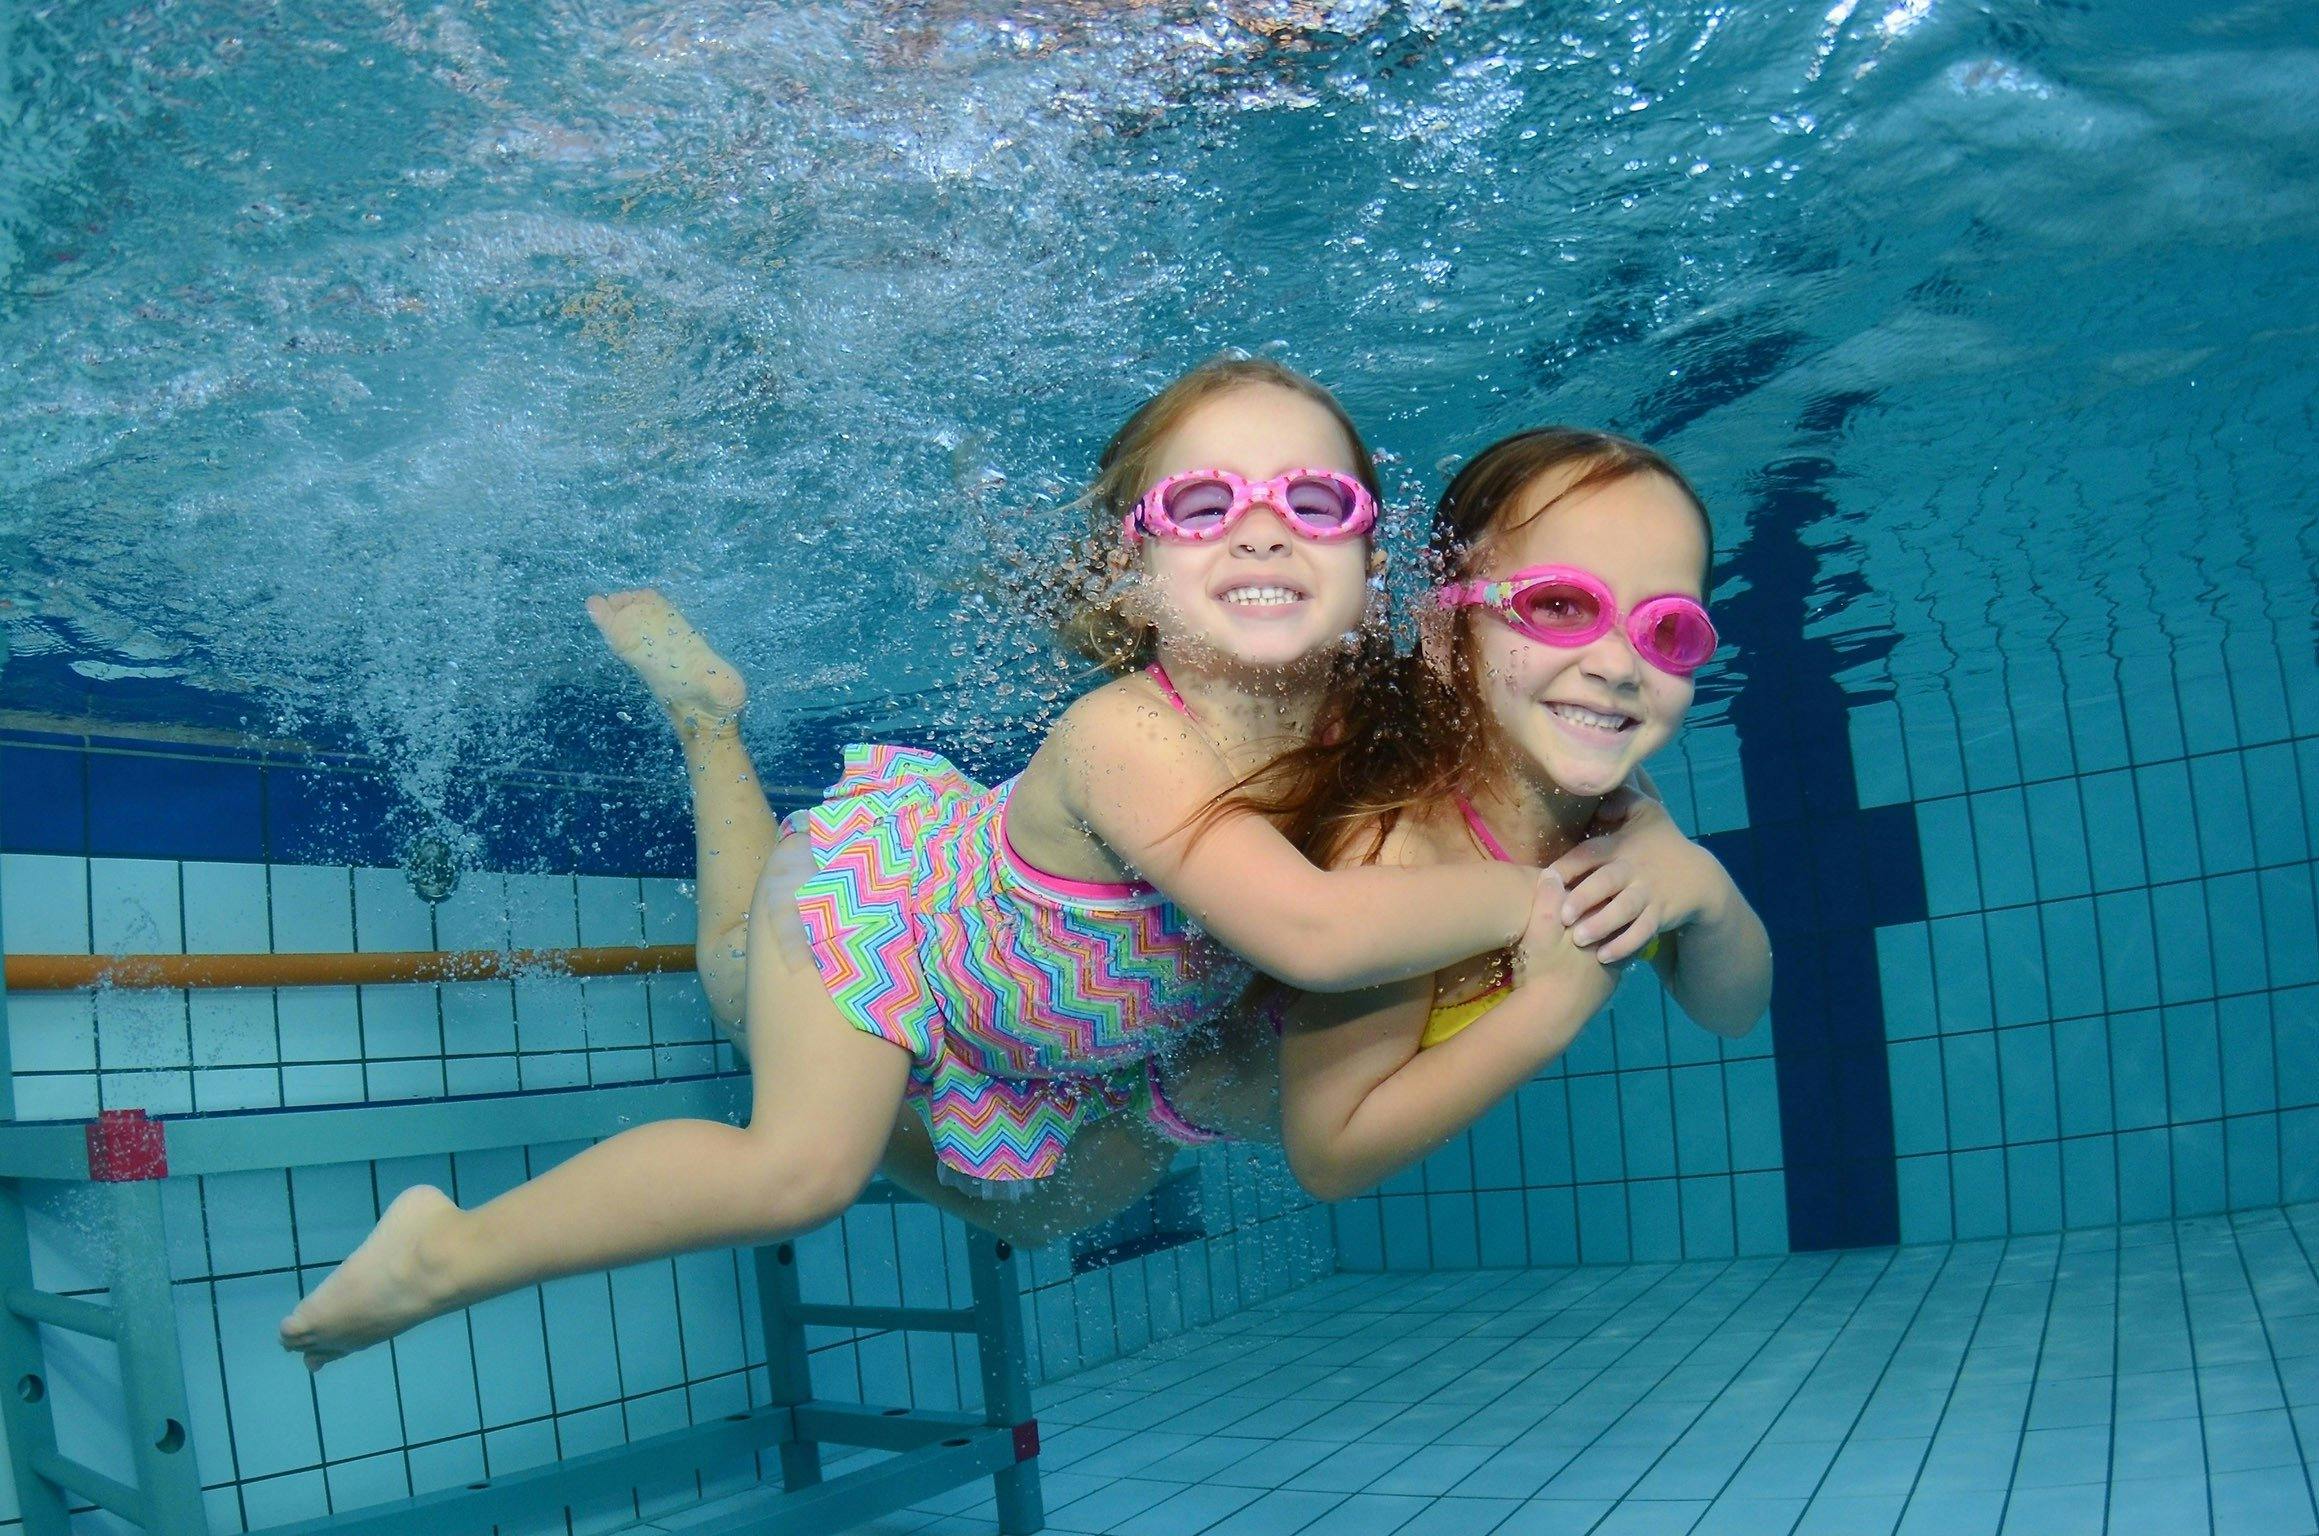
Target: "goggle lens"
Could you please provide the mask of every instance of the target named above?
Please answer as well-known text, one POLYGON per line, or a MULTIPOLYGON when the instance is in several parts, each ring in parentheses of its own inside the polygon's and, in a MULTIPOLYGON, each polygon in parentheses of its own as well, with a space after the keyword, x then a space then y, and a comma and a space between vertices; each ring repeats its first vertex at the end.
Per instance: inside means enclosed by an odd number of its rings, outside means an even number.
POLYGON ((1691 672, 1710 660, 1716 647, 1716 635, 1703 610, 1693 604, 1671 601, 1647 605, 1636 617, 1635 625, 1638 647, 1652 653, 1669 670, 1691 672))
POLYGON ((1598 595, 1578 584, 1561 581, 1548 581, 1520 592, 1513 601, 1519 619, 1541 632, 1557 635, 1585 635, 1601 626, 1602 606, 1598 595))
POLYGON ((1169 519, 1185 532, 1202 532, 1220 526, 1228 515, 1234 499, 1231 487, 1221 480, 1190 480, 1169 488, 1163 499, 1163 505, 1169 519))
POLYGON ((1351 520, 1354 512, 1352 497, 1344 487, 1333 481, 1316 477, 1295 480, 1287 489, 1286 498, 1289 509, 1297 518, 1317 528, 1332 530, 1342 527, 1351 520))

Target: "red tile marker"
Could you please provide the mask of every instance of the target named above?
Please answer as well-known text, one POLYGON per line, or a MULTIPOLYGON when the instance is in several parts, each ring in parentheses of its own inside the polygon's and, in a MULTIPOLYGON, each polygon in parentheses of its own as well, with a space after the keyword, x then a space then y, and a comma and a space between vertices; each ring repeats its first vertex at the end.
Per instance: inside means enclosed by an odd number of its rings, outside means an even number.
POLYGON ((85 1126, 90 1180, 98 1182, 128 1182, 167 1178, 168 1168, 163 1122, 150 1119, 142 1108, 102 1110, 97 1120, 85 1126))
POLYGON ((1031 1419, 1013 1426, 1013 1440, 1015 1456, 1017 1463, 1035 1458, 1039 1454, 1040 1446, 1039 1428, 1036 1419, 1031 1419))

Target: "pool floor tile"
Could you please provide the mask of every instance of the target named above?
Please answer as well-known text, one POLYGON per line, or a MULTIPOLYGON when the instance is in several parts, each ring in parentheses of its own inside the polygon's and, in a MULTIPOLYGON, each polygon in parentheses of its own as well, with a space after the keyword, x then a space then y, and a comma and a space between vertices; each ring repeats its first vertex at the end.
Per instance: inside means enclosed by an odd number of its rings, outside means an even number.
MULTIPOLYGON (((2319 1454, 2319 1204, 2117 1228, 1895 1249, 1566 1269, 1337 1275, 1035 1393, 1047 1440, 1049 1528, 1073 1536, 1551 1536, 2319 1536, 2311 1469, 2319 1454)), ((848 1534, 996 1531, 986 1485, 848 1534)))

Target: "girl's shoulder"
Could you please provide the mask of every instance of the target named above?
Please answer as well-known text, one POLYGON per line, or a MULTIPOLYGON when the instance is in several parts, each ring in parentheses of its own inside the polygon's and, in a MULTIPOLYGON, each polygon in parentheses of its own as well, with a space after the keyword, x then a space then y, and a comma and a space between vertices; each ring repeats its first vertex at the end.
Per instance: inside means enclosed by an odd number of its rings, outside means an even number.
POLYGON ((1139 672, 1114 678, 1074 700, 1055 721, 1042 746, 1073 750, 1098 745, 1117 747, 1147 735, 1171 741, 1185 737, 1198 740, 1187 719, 1154 679, 1139 672), (1169 727, 1165 731, 1149 732, 1151 726, 1169 727))
POLYGON ((1374 818, 1368 826, 1354 828, 1345 845, 1355 852, 1352 860, 1388 867, 1415 868, 1482 861, 1485 856, 1477 848, 1453 804, 1422 803, 1405 809, 1378 835, 1383 818, 1374 818), (1374 857, 1359 857, 1373 848, 1374 857))

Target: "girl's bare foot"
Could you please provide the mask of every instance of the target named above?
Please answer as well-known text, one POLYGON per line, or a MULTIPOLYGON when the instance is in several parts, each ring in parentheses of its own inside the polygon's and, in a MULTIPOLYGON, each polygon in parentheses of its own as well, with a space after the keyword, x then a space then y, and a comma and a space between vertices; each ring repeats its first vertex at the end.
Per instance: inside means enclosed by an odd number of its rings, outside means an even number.
POLYGON ((731 724, 746 703, 746 688, 739 674, 658 591, 647 588, 589 597, 586 609, 615 655, 636 672, 682 731, 693 731, 731 724))
POLYGON ((446 1195, 430 1186, 413 1186, 393 1200, 370 1236, 282 1321, 278 1335, 284 1348, 302 1353, 310 1370, 394 1335, 451 1309, 450 1289, 429 1259, 430 1236, 459 1209, 446 1195))

